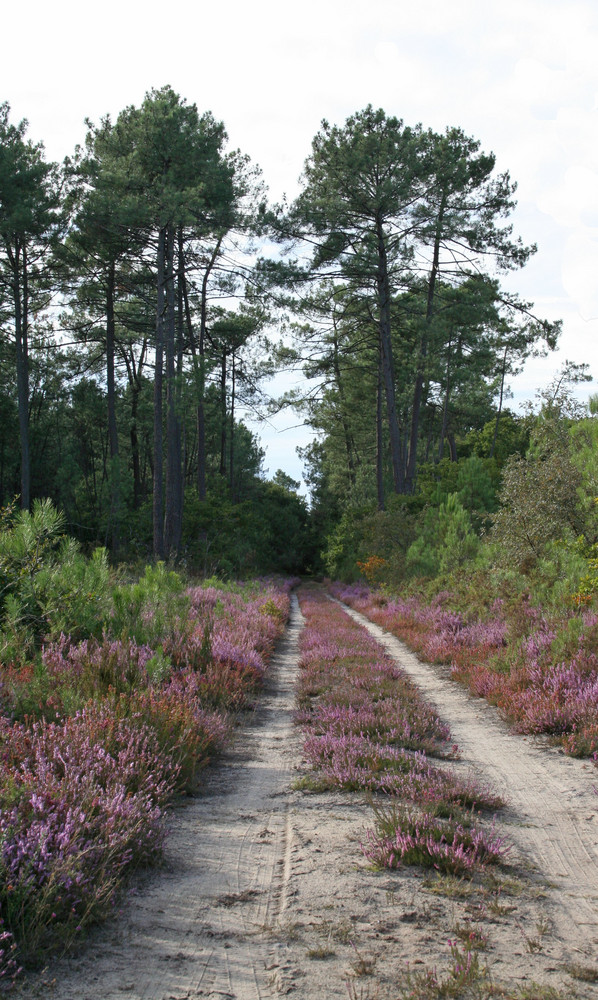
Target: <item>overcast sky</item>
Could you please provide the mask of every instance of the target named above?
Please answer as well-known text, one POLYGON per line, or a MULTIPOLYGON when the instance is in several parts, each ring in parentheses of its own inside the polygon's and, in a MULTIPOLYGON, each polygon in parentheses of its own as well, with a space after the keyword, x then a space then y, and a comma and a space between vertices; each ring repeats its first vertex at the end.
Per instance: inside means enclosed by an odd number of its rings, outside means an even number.
MULTIPOLYGON (((458 125, 497 155, 497 171, 509 170, 518 187, 514 231, 539 246, 535 258, 507 284, 533 303, 539 316, 565 321, 559 353, 530 364, 513 385, 516 401, 533 397, 536 389, 547 384, 564 359, 588 362, 598 378, 598 4, 593 0, 432 0, 422 3, 400 0, 304 0, 299 4, 258 0, 232 0, 158 3, 138 0, 105 0, 96 6, 73 0, 32 0, 3 9, 0 99, 10 101, 13 121, 28 118, 30 138, 44 141, 49 159, 60 160, 84 139, 86 116, 97 122, 101 116, 141 102, 146 91, 169 84, 183 97, 225 122, 232 147, 241 149, 260 165, 273 199, 297 194, 299 174, 322 118, 338 124, 369 103, 412 123, 439 130, 458 125)), ((270 475, 280 467, 298 479, 301 470, 293 449, 306 438, 294 429, 276 433, 259 428, 270 475)), ((297 423, 287 415, 277 427, 297 423)))

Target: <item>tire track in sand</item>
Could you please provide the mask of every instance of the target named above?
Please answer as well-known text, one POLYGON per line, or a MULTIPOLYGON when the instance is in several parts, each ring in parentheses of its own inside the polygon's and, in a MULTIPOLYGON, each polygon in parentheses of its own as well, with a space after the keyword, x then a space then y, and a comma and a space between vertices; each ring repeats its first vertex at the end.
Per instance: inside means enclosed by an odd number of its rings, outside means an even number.
POLYGON ((592 765, 568 757, 539 738, 526 737, 510 732, 493 707, 469 694, 458 684, 441 676, 440 670, 420 660, 403 642, 346 605, 336 602, 374 637, 407 673, 449 726, 461 753, 463 764, 470 767, 505 799, 508 808, 500 815, 510 837, 522 854, 551 884, 551 915, 557 934, 570 950, 598 962, 598 796, 596 792, 598 777, 592 765))

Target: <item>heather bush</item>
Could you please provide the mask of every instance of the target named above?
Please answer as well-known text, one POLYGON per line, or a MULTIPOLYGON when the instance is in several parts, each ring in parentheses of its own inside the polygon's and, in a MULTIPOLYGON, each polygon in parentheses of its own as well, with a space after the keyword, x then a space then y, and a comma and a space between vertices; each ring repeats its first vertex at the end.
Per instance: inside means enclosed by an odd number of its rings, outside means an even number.
POLYGON ((246 587, 237 591, 213 588, 193 588, 184 593, 179 591, 179 577, 167 581, 175 595, 176 612, 150 613, 151 629, 142 622, 137 633, 142 637, 153 631, 153 647, 130 638, 90 639, 76 642, 64 635, 43 647, 39 658, 28 664, 17 664, 4 668, 0 691, 6 711, 15 718, 38 717, 52 720, 73 714, 91 699, 118 698, 122 695, 130 696, 141 689, 163 686, 179 675, 189 673, 198 675, 193 682, 188 677, 185 683, 194 685, 193 696, 199 698, 204 708, 234 713, 248 706, 262 682, 267 659, 288 615, 289 595, 265 583, 258 589, 246 587), (165 631, 157 631, 160 620, 165 631), (187 610, 186 617, 181 617, 184 606, 187 610))
POLYGON ((196 587, 186 590, 180 577, 159 565, 148 569, 139 584, 122 587, 106 631, 99 636, 82 638, 65 633, 47 642, 36 658, 3 664, 0 677, 0 760, 0 916, 3 920, 0 944, 0 980, 17 974, 17 960, 30 962, 58 945, 68 944, 91 922, 111 911, 124 881, 137 866, 150 863, 160 854, 164 833, 163 809, 175 793, 193 790, 201 769, 223 748, 233 729, 231 714, 249 706, 264 677, 267 661, 288 614, 290 583, 283 586, 264 581, 252 585, 196 587), (127 624, 135 634, 126 635, 127 624))
POLYGON ((435 813, 394 803, 390 808, 375 808, 375 831, 369 831, 363 849, 364 856, 377 868, 398 868, 401 864, 431 867, 440 872, 456 874, 470 874, 477 868, 501 861, 508 852, 508 846, 492 827, 487 831, 478 822, 458 813, 441 820, 435 813))
POLYGON ((15 957, 17 946, 13 936, 9 931, 1 930, 5 922, 0 917, 0 989, 6 989, 13 985, 22 970, 15 957))
POLYGON ((134 640, 112 640, 105 638, 99 642, 95 638, 75 644, 63 635, 58 642, 49 644, 42 650, 42 663, 48 673, 49 691, 44 713, 46 717, 53 712, 60 716, 72 714, 72 710, 85 704, 91 699, 97 700, 131 693, 149 684, 147 665, 152 659, 152 649, 147 646, 139 646, 134 640))
MULTIPOLYGON (((473 815, 483 809, 497 809, 502 803, 491 791, 457 775, 454 769, 432 763, 425 753, 449 757, 454 751, 449 730, 422 699, 415 687, 373 638, 323 594, 302 589, 299 600, 307 623, 301 638, 301 673, 297 689, 297 721, 305 730, 303 753, 312 770, 301 783, 316 790, 339 788, 349 791, 360 789, 389 796, 394 803, 387 813, 377 811, 378 832, 369 834, 363 853, 375 864, 395 866, 399 863, 435 864, 443 871, 469 872, 499 853, 502 841, 485 832, 473 815), (394 816, 395 828, 388 830, 394 816)), ((356 603, 370 595, 367 588, 348 587, 356 603)))
POLYGON ((166 687, 144 689, 128 697, 121 695, 113 705, 115 717, 133 721, 135 725, 145 726, 153 733, 161 752, 165 754, 172 763, 176 777, 172 788, 178 792, 190 792, 196 787, 198 774, 225 746, 231 734, 231 724, 223 714, 211 711, 202 702, 201 691, 194 690, 193 678, 186 674, 176 675, 166 687))
POLYGON ((128 719, 118 719, 106 706, 93 706, 61 725, 37 721, 29 731, 20 723, 3 723, 0 733, 4 767, 0 799, 0 907, 6 927, 14 936, 21 956, 30 961, 59 940, 66 943, 89 922, 108 912, 126 875, 139 864, 147 864, 159 854, 164 831, 161 808, 170 797, 177 778, 177 766, 159 747, 155 736, 148 727, 128 719))
POLYGON ((567 753, 583 756, 598 752, 598 615, 590 609, 579 611, 572 608, 544 613, 524 594, 510 592, 507 600, 498 599, 477 607, 482 617, 466 618, 463 613, 454 609, 468 592, 467 586, 458 599, 455 593, 442 592, 426 602, 414 595, 407 597, 383 597, 365 587, 333 585, 330 590, 339 598, 404 640, 429 661, 451 663, 453 678, 467 685, 472 692, 498 706, 514 728, 523 733, 545 733, 558 740, 567 753))

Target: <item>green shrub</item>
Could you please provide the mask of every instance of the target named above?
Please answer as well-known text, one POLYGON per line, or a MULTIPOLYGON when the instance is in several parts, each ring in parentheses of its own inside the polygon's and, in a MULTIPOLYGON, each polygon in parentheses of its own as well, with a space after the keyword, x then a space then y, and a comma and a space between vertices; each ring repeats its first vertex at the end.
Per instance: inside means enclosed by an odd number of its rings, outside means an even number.
POLYGON ((99 638, 108 619, 112 603, 111 595, 112 577, 106 550, 102 548, 95 549, 90 559, 82 555, 76 542, 71 538, 65 538, 61 544, 55 560, 51 565, 43 567, 33 580, 33 590, 44 624, 44 634, 50 638, 56 638, 62 633, 69 635, 75 640, 91 637, 99 638))
POLYGON ((493 525, 492 534, 499 546, 504 561, 518 565, 525 571, 529 571, 545 553, 548 542, 565 537, 572 539, 583 529, 583 519, 578 508, 577 488, 581 485, 581 475, 566 452, 557 450, 540 458, 512 458, 507 461, 503 475, 503 483, 500 493, 501 509, 492 517, 493 525))
POLYGON ((116 636, 125 635, 141 645, 146 644, 152 647, 162 644, 166 638, 171 637, 178 633, 186 620, 189 607, 189 599, 185 591, 185 585, 182 579, 176 572, 167 570, 164 564, 160 562, 153 566, 147 566, 144 574, 137 583, 117 587, 112 590, 113 612, 109 627, 111 633, 116 636))
POLYGON ((479 548, 479 540, 473 530, 468 512, 463 507, 457 495, 453 493, 437 509, 430 507, 425 512, 420 534, 408 549, 406 557, 406 565, 413 575, 429 577, 453 572, 475 557, 479 548))
POLYGON ((0 521, 0 608, 2 615, 0 638, 0 653, 4 659, 21 661, 32 653, 44 638, 57 638, 61 633, 69 634, 76 640, 100 635, 110 612, 112 578, 105 549, 97 549, 89 560, 82 554, 76 541, 60 534, 65 520, 48 500, 34 501, 33 511, 15 511, 14 506, 5 510, 0 521))

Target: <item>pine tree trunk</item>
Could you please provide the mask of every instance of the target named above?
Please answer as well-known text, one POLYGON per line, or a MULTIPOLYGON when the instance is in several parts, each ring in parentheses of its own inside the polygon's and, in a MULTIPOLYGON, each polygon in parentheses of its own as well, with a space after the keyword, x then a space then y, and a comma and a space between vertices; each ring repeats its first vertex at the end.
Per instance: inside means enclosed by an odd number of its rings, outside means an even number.
POLYGON ((451 349, 451 341, 449 340, 447 351, 446 377, 444 399, 443 403, 441 428, 437 462, 442 460, 444 449, 444 442, 447 435, 448 427, 449 406, 451 387, 450 375, 451 349))
POLYGON ((205 350, 207 303, 207 285, 210 269, 206 269, 202 283, 201 305, 200 312, 199 357, 199 387, 197 407, 197 431, 198 447, 197 480, 198 495, 200 500, 204 500, 206 496, 207 485, 206 480, 206 454, 204 398, 205 392, 205 350))
POLYGON ((21 463, 21 490, 20 505, 23 510, 28 510, 30 506, 30 457, 29 434, 29 374, 28 351, 28 290, 27 259, 25 247, 21 248, 17 244, 14 251, 8 254, 13 274, 13 292, 15 315, 15 337, 18 415, 21 463))
POLYGON ((226 428, 227 413, 226 402, 226 362, 227 354, 223 348, 221 362, 221 387, 220 385, 221 397, 220 403, 221 409, 221 429, 220 462, 219 473, 223 478, 226 474, 226 441, 227 437, 226 428))
POLYGON ((157 258, 157 305, 155 357, 154 392, 153 500, 153 549, 154 557, 159 560, 164 559, 163 502, 163 432, 162 423, 163 401, 163 364, 164 342, 165 300, 166 228, 162 227, 159 232, 157 258))
POLYGON ((131 410, 130 429, 129 433, 131 448, 131 456, 133 476, 133 509, 138 510, 140 506, 142 493, 141 482, 141 470, 139 442, 137 423, 139 395, 140 388, 136 385, 131 387, 131 410))
POLYGON ((415 485, 418 439, 424 379, 424 369, 427 355, 429 330, 432 320, 434 309, 434 299, 436 283, 439 270, 439 259, 440 243, 446 205, 446 192, 442 191, 435 236, 432 266, 428 281, 426 311, 425 322, 420 341, 418 353, 418 361, 413 399, 406 479, 406 490, 410 493, 414 493, 415 485))
POLYGON ((198 447, 197 480, 198 493, 200 500, 206 499, 206 458, 204 397, 205 391, 205 351, 207 304, 207 288, 209 277, 219 253, 222 240, 221 235, 217 241, 205 271, 202 283, 200 322, 199 351, 199 388, 197 410, 197 427, 198 447))
POLYGON ((176 406, 175 331, 176 333, 174 274, 174 229, 170 224, 166 231, 165 276, 166 310, 164 330, 165 334, 166 388, 167 415, 166 438, 166 495, 164 525, 164 550, 167 558, 175 557, 178 553, 181 535, 180 512, 179 507, 181 468, 181 453, 180 428, 176 406))
POLYGON ((235 393, 236 389, 235 380, 235 353, 233 349, 232 356, 231 385, 230 416, 230 439, 229 462, 229 478, 231 497, 235 502, 234 485, 234 424, 235 402, 235 393))
POLYGON ((338 352, 338 342, 335 319, 333 315, 334 332, 333 335, 333 368, 339 397, 341 418, 347 463, 348 477, 351 491, 355 487, 356 477, 355 472, 354 443, 347 417, 347 410, 343 383, 341 375, 338 352))
POLYGON ((185 277, 184 239, 183 227, 180 225, 178 232, 177 310, 176 345, 176 376, 175 409, 177 416, 178 430, 179 463, 180 473, 178 478, 176 502, 176 521, 177 525, 176 550, 180 552, 182 541, 182 530, 184 507, 184 497, 187 455, 186 450, 186 430, 183 403, 183 365, 185 345, 184 338, 184 307, 183 292, 185 277))
POLYGON ((376 472, 377 494, 377 504, 378 510, 383 511, 385 507, 384 485, 383 472, 383 427, 382 423, 383 417, 383 380, 381 354, 379 353, 377 388, 376 421, 376 472))
POLYGON ((506 374, 507 348, 505 345, 501 375, 501 379, 499 405, 497 411, 492 442, 489 457, 493 458, 495 452, 498 434, 500 417, 501 416, 504 394, 504 386, 506 374))
POLYGON ((381 222, 377 221, 378 255, 377 283, 379 314, 379 330, 383 377, 385 389, 393 474, 394 493, 401 494, 405 492, 404 463, 403 450, 401 446, 396 406, 394 371, 391 336, 389 280, 385 240, 381 222))
POLYGON ((114 306, 115 284, 115 265, 112 261, 107 275, 106 296, 106 374, 108 425, 110 464, 110 490, 111 502, 110 515, 111 537, 111 548, 113 557, 117 559, 120 542, 120 473, 118 435, 116 416, 115 355, 115 321, 114 306))

